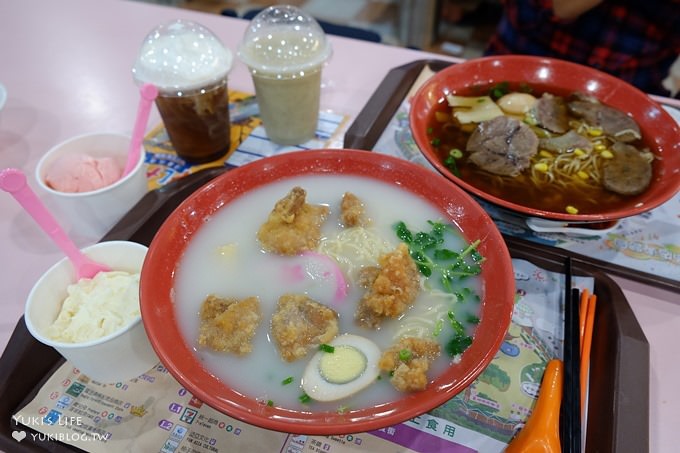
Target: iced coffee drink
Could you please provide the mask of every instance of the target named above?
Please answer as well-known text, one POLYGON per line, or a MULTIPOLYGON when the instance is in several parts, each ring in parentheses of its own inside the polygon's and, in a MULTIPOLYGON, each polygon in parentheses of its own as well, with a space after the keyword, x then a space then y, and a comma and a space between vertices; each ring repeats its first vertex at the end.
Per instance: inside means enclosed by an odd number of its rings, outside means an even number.
POLYGON ((244 36, 238 52, 239 56, 249 67, 255 88, 256 96, 265 130, 269 139, 281 145, 293 145, 302 143, 314 137, 318 121, 322 67, 331 53, 330 43, 326 39, 324 32, 315 20, 301 10, 292 6, 284 5, 268 7, 253 18, 244 36))
POLYGON ((230 150, 230 126, 227 76, 232 64, 232 55, 212 33, 203 26, 189 21, 179 20, 160 26, 150 32, 143 44, 133 71, 137 83, 153 83, 160 89, 156 104, 173 147, 177 154, 190 163, 208 162, 225 156, 230 150))

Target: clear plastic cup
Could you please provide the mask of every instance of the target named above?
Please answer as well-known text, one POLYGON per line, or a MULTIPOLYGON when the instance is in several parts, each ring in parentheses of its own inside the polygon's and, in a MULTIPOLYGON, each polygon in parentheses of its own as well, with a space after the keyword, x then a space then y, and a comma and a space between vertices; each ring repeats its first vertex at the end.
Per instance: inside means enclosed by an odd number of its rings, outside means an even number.
POLYGON ((137 84, 152 83, 158 87, 159 94, 155 102, 169 137, 177 154, 190 163, 208 162, 225 156, 230 151, 230 123, 227 78, 232 66, 233 55, 209 29, 194 22, 183 20, 176 20, 156 27, 146 36, 132 71, 137 84))
POLYGON ((266 8, 253 18, 246 31, 238 50, 238 56, 250 69, 263 124, 269 139, 281 145, 293 145, 302 143, 314 137, 318 121, 322 67, 333 52, 324 32, 316 20, 300 9, 289 5, 279 5, 266 8))

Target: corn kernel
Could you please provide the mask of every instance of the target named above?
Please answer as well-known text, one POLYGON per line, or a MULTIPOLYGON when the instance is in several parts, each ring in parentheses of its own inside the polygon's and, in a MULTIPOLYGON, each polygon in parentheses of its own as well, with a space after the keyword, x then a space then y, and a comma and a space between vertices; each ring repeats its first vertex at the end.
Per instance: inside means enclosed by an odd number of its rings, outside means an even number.
POLYGON ((601 157, 605 158, 606 159, 612 159, 614 156, 611 151, 605 149, 600 153, 601 157))
POLYGON ((584 156, 586 154, 585 151, 580 148, 575 148, 573 152, 574 152, 575 155, 581 157, 579 156, 584 156))
POLYGON ((578 209, 575 207, 571 205, 569 205, 566 207, 566 211, 568 214, 575 215, 578 213, 578 209))
POLYGON ((470 123, 468 124, 464 124, 460 126, 461 131, 468 133, 472 133, 474 131, 477 126, 475 123, 470 123))
POLYGON ((541 163, 543 162, 534 164, 534 169, 541 172, 547 172, 548 170, 548 165, 545 163, 541 163))
POLYGON ((582 170, 577 172, 578 177, 584 180, 587 180, 589 177, 588 173, 582 170))
POLYGON ((442 123, 446 122, 451 121, 451 117, 450 113, 440 111, 436 111, 438 112, 435 112, 435 118, 437 122, 442 122, 442 123))
POLYGON ((602 143, 597 143, 599 144, 594 145, 594 149, 597 151, 601 151, 607 149, 607 147, 606 145, 602 143))
POLYGON ((549 151, 545 150, 540 150, 539 155, 542 157, 549 158, 553 157, 551 153, 549 151))
POLYGON ((588 130, 588 134, 591 136, 596 137, 601 136, 603 132, 601 128, 589 128, 588 130))

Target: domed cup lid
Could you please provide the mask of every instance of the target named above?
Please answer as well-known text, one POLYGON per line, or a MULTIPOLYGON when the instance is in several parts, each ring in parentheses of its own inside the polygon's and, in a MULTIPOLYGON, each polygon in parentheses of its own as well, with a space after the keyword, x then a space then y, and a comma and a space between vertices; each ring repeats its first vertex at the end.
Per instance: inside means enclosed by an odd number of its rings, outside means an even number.
POLYGON ((281 78, 295 78, 303 76, 307 72, 319 68, 330 56, 332 52, 330 43, 318 22, 307 13, 296 7, 288 5, 276 5, 265 9, 255 16, 248 26, 238 50, 238 56, 254 73, 281 78))
POLYGON ((201 88, 219 81, 225 77, 232 68, 233 55, 209 29, 195 22, 179 19, 157 26, 145 37, 132 71, 137 84, 151 83, 157 86, 161 92, 176 91, 201 88))

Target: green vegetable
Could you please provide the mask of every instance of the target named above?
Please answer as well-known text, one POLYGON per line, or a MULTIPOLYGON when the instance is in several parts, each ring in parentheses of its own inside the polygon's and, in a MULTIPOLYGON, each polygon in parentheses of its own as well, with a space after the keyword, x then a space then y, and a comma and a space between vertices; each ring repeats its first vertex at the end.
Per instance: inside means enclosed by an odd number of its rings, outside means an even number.
POLYGON ((510 87, 509 82, 503 81, 493 86, 490 91, 490 96, 494 99, 498 99, 510 92, 510 87))
MULTIPOLYGON (((412 232, 402 220, 393 226, 397 237, 408 245, 410 254, 419 270, 426 278, 434 277, 440 282, 443 289, 456 297, 456 301, 460 303, 470 299, 479 300, 479 296, 468 287, 461 287, 460 283, 467 278, 480 274, 484 259, 477 249, 481 241, 477 240, 469 244, 461 252, 445 248, 446 235, 457 235, 457 232, 452 225, 434 221, 428 221, 432 231, 426 232, 412 232)), ((460 354, 472 344, 472 338, 466 334, 464 326, 456 318, 454 312, 450 311, 448 315, 453 332, 453 336, 447 343, 445 349, 452 356, 460 354)), ((479 324, 479 318, 470 314, 465 321, 471 324, 479 324)), ((434 336, 438 336, 441 332, 443 322, 438 322, 435 326, 434 336)))
POLYGON ((273 407, 274 403, 273 400, 268 400, 267 402, 267 406, 272 407, 273 407))
POLYGON ((436 323, 434 328, 433 335, 434 337, 438 337, 441 333, 443 329, 443 322, 440 318, 436 323))
POLYGON ((448 316, 452 327, 454 331, 454 335, 447 343, 445 347, 446 352, 451 356, 453 356, 463 353, 472 343, 472 337, 466 335, 463 325, 457 320, 453 311, 449 311, 448 316))
POLYGON ((402 349, 399 353, 399 360, 403 362, 407 362, 411 360, 412 356, 412 352, 410 350, 406 349, 402 349))
POLYGON ((308 403, 311 401, 311 397, 308 394, 304 393, 298 397, 299 401, 304 404, 308 403))
POLYGON ((460 252, 453 251, 442 247, 445 241, 444 235, 449 234, 453 235, 457 234, 451 225, 447 225, 440 222, 428 221, 432 228, 430 232, 412 233, 402 220, 393 227, 399 239, 407 244, 411 255, 421 273, 427 277, 438 274, 441 283, 445 291, 454 294, 453 283, 471 276, 478 275, 481 271, 481 264, 484 259, 476 249, 481 241, 477 240, 460 252))
POLYGON ((533 92, 533 88, 528 84, 526 82, 522 82, 519 85, 519 87, 518 91, 524 93, 531 93, 533 92))
POLYGON ((336 349, 332 346, 327 344, 321 344, 319 347, 320 350, 327 353, 333 353, 335 350, 336 349))
POLYGON ((441 144, 441 142, 440 138, 436 137, 432 139, 430 143, 434 146, 437 147, 441 144))
POLYGON ((452 357, 462 353, 472 344, 472 337, 468 336, 462 336, 456 335, 446 344, 445 348, 446 352, 452 357))
POLYGON ((470 324, 479 324, 480 320, 479 317, 469 314, 467 317, 466 321, 470 324))
POLYGON ((290 376, 286 378, 280 383, 283 385, 287 385, 292 383, 294 379, 292 376, 290 376))
POLYGON ((459 170, 457 165, 456 160, 453 156, 450 155, 445 158, 443 162, 446 168, 447 168, 456 176, 461 178, 461 174, 459 170))

